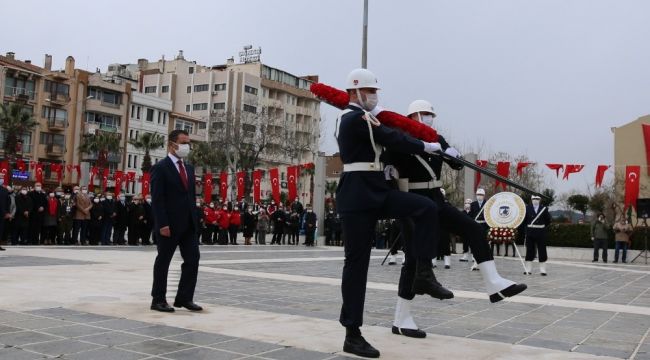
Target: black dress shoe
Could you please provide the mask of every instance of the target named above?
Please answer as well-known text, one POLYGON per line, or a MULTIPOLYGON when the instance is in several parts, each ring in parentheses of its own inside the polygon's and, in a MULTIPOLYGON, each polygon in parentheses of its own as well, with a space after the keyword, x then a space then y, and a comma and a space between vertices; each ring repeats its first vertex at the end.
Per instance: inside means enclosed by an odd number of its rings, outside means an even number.
POLYGON ((450 265, 445 265, 444 269, 445 268, 446 269, 450 269, 450 265))
POLYGON ((191 311, 202 311, 203 309, 202 307, 198 305, 193 302, 186 302, 182 303, 178 302, 174 302, 174 307, 181 308, 185 308, 191 311))
POLYGON ((527 289, 527 284, 513 284, 505 289, 489 296, 491 302, 494 303, 501 301, 507 297, 511 297, 516 295, 522 292, 527 289))
POLYGON ((371 345, 360 335, 352 336, 354 335, 348 335, 345 339, 343 350, 345 352, 353 354, 358 356, 370 358, 377 358, 380 356, 380 352, 371 345))
POLYGON ((5 249, 1 247, 0 246, 0 251, 6 251, 6 249, 5 249))
POLYGON ((169 306, 170 305, 166 302, 162 302, 158 303, 152 303, 151 306, 151 310, 153 310, 161 312, 174 312, 175 310, 173 307, 169 306))
POLYGON ((411 329, 401 328, 394 326, 392 326, 392 333, 394 334, 403 335, 408 337, 419 338, 425 338, 427 333, 419 329, 411 329))

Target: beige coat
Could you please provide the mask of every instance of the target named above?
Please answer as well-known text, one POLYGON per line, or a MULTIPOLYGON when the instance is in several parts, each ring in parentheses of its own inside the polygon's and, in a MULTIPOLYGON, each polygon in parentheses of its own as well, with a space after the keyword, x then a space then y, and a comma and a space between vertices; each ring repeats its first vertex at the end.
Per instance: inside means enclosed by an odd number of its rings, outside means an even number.
POLYGON ((633 231, 633 227, 629 224, 624 225, 620 222, 618 222, 614 225, 613 229, 615 232, 615 241, 618 242, 629 242, 630 240, 630 236, 633 231))
POLYGON ((76 209, 74 217, 75 220, 90 220, 90 209, 92 208, 92 204, 88 196, 81 193, 77 193, 75 197, 75 203, 76 209))

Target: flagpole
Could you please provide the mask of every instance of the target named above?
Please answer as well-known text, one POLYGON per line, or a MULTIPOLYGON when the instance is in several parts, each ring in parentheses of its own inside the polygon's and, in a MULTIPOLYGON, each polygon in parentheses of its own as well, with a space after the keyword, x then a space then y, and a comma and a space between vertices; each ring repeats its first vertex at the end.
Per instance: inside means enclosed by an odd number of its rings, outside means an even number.
POLYGON ((363 20, 363 24, 362 47, 362 56, 361 67, 365 69, 367 68, 367 49, 368 27, 368 0, 364 0, 363 20))

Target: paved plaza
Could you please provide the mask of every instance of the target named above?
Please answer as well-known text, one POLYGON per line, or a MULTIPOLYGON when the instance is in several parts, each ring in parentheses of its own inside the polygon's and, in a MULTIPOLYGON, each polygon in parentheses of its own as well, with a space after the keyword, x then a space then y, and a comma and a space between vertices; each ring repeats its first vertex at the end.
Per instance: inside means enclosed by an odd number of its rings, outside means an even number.
MULTIPOLYGON (((201 265, 195 301, 206 308, 201 314, 178 309, 173 315, 149 311, 153 261, 156 253, 154 247, 10 247, 0 255, 0 359, 199 359, 336 359, 355 358, 341 352, 344 330, 337 321, 341 303, 340 286, 343 252, 341 248, 289 246, 201 246, 201 265)), ((520 262, 514 258, 496 258, 497 266, 504 277, 528 283, 529 289, 521 295, 498 304, 488 303, 480 274, 454 256, 451 269, 436 269, 437 278, 456 294, 455 299, 442 301, 422 296, 416 297, 413 308, 417 324, 428 333, 427 339, 413 339, 391 334, 392 323, 400 266, 380 265, 386 251, 376 249, 372 254, 363 331, 367 340, 380 350, 384 359, 629 359, 650 359, 650 267, 636 264, 606 264, 572 260, 556 260, 549 263, 549 276, 525 276, 520 262)), ((168 301, 173 301, 182 261, 178 254, 170 269, 168 301)))

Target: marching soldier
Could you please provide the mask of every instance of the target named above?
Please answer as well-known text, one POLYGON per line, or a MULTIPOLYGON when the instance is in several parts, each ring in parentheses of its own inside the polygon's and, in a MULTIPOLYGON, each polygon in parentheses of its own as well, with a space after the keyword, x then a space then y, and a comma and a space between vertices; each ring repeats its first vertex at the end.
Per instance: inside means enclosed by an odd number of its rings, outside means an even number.
POLYGON ((362 325, 367 277, 373 234, 377 220, 392 218, 411 218, 415 225, 410 254, 418 254, 413 281, 409 286, 413 292, 420 294, 426 293, 436 298, 450 298, 454 295, 437 282, 433 274, 431 260, 434 249, 430 236, 437 233, 437 207, 430 199, 390 188, 386 182, 379 159, 383 147, 409 153, 433 153, 441 148, 438 143, 426 143, 383 125, 369 112, 377 113, 382 110, 376 107, 378 85, 376 75, 365 69, 356 69, 349 74, 346 88, 351 102, 337 119, 336 136, 342 161, 344 165, 337 192, 337 209, 341 216, 344 241, 345 258, 342 279, 342 291, 343 303, 339 322, 347 329, 343 351, 365 357, 379 357, 380 353, 362 337, 360 329, 362 325))
POLYGON ((540 270, 540 275, 547 276, 546 267, 547 256, 546 245, 546 238, 547 232, 546 227, 550 224, 551 220, 547 207, 541 207, 540 202, 540 197, 534 194, 531 198, 531 205, 526 206, 526 215, 525 220, 526 230, 526 258, 526 270, 524 274, 530 275, 532 272, 532 264, 537 251, 540 270))
MULTIPOLYGON (((486 231, 484 227, 450 204, 445 200, 440 179, 443 162, 455 170, 460 170, 464 166, 456 161, 444 159, 440 156, 435 154, 427 154, 405 155, 389 151, 386 157, 395 167, 387 166, 385 171, 392 177, 404 179, 408 182, 408 191, 430 199, 437 205, 438 211, 434 219, 441 224, 441 228, 434 235, 441 236, 441 233, 450 232, 461 235, 468 242, 483 277, 487 292, 492 303, 497 302, 526 290, 526 284, 517 284, 500 276, 496 268, 486 237, 486 231)), ((422 338, 426 336, 425 332, 418 329, 410 312, 410 304, 416 293, 407 286, 415 271, 413 264, 414 255, 406 251, 406 260, 402 268, 398 292, 398 298, 392 332, 410 337, 422 338)), ((407 116, 432 128, 435 115, 432 105, 428 102, 423 100, 416 100, 409 105, 407 116)), ((445 138, 438 134, 439 151, 456 158, 460 157, 459 152, 448 144, 445 138)), ((435 245, 438 239, 430 237, 426 239, 435 245)), ((481 203, 476 206, 483 207, 483 197, 479 196, 481 203)), ((410 240, 407 235, 406 242, 410 240)), ((477 213, 475 217, 482 215, 477 213)), ((479 189, 483 195, 484 191, 479 189)))

